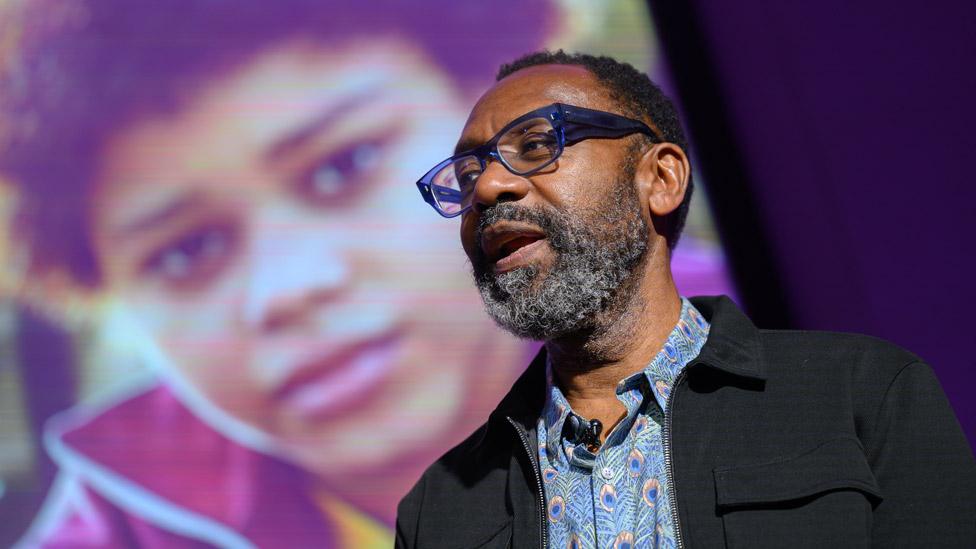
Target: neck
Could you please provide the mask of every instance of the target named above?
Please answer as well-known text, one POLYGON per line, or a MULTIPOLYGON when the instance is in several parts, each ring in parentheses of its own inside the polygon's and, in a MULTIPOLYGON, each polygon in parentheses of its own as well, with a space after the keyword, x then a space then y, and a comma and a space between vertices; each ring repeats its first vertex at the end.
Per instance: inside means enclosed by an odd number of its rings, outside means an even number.
POLYGON ((642 371, 659 351, 676 324, 680 315, 681 301, 671 276, 667 250, 654 254, 640 272, 641 276, 623 286, 618 294, 619 302, 612 305, 596 319, 595 326, 587 332, 545 342, 555 381, 576 413, 588 419, 599 419, 605 427, 601 436, 604 440, 615 424, 626 415, 626 409, 616 397, 615 388, 619 381, 637 372, 642 371))

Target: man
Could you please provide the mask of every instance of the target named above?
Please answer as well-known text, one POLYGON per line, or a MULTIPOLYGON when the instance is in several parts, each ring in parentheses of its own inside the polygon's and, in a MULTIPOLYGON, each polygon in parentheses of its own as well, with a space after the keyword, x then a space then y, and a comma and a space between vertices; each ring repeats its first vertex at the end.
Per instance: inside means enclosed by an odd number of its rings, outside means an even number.
POLYGON ((759 330, 726 298, 682 299, 672 281, 668 259, 682 227, 692 186, 685 142, 673 107, 645 75, 612 59, 560 52, 532 54, 502 68, 497 83, 475 104, 454 154, 418 182, 425 199, 443 216, 461 215, 461 238, 488 312, 497 323, 519 336, 544 340, 545 347, 480 429, 429 468, 398 508, 397 541, 400 547, 478 546, 547 547, 965 546, 976 540, 971 498, 976 482, 973 456, 930 368, 913 355, 884 342, 857 335, 759 330))

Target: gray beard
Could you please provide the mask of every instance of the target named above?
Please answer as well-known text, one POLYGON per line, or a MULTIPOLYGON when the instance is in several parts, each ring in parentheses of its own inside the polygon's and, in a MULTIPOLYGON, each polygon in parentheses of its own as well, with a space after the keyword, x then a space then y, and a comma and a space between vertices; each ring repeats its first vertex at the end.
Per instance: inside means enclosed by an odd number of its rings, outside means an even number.
POLYGON ((557 258, 548 272, 541 273, 537 266, 522 267, 497 275, 478 246, 472 262, 474 276, 488 313, 498 325, 519 337, 537 340, 550 340, 601 329, 597 322, 598 315, 622 300, 619 291, 641 262, 648 248, 648 226, 640 214, 636 192, 629 180, 626 185, 613 185, 615 192, 608 196, 609 200, 584 217, 551 208, 531 209, 503 203, 486 210, 479 221, 478 242, 484 229, 501 220, 523 221, 535 224, 544 231, 557 258))

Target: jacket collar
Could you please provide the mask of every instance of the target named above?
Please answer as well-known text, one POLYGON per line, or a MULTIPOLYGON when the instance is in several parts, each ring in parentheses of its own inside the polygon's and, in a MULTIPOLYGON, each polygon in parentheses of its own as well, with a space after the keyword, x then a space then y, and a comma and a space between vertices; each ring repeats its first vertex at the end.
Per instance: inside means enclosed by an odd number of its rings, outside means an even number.
POLYGON ((712 325, 709 336, 698 357, 691 364, 703 364, 730 374, 760 380, 766 380, 766 370, 762 358, 762 349, 760 332, 750 320, 736 305, 732 300, 725 296, 706 296, 689 299, 692 303, 712 325))
POLYGON ((79 406, 57 416, 47 425, 46 442, 49 452, 61 468, 110 499, 123 510, 157 527, 220 546, 263 546, 273 542, 292 546, 308 539, 331 540, 334 535, 333 526, 307 491, 312 482, 305 472, 283 461, 241 446, 218 433, 190 412, 166 386, 158 385, 108 405, 101 411, 79 406))
MULTIPOLYGON (((766 380, 765 367, 762 360, 762 350, 760 332, 750 320, 731 299, 725 296, 704 296, 689 299, 696 309, 707 319, 711 326, 708 338, 697 358, 688 365, 702 364, 733 375, 759 380, 766 380)), ((489 424, 511 418, 528 430, 533 429, 544 405, 546 381, 545 376, 546 349, 543 347, 490 416, 489 424)))

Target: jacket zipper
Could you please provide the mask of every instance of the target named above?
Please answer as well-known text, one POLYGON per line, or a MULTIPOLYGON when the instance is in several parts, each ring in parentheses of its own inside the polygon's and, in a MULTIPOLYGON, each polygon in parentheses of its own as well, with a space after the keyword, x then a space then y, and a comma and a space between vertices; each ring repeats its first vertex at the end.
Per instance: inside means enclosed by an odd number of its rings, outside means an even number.
POLYGON ((537 491, 540 513, 540 531, 541 547, 544 549, 547 547, 547 536, 545 502, 541 478, 539 471, 539 465, 531 449, 531 447, 523 430, 511 417, 506 417, 507 421, 514 427, 517 432, 531 463, 535 479, 537 491))
POLYGON ((676 545, 678 549, 683 548, 683 540, 680 527, 676 493, 676 485, 674 475, 674 468, 671 448, 672 444, 671 435, 671 427, 673 411, 673 401, 681 382, 685 379, 686 369, 682 369, 678 376, 668 397, 666 403, 667 407, 663 429, 664 439, 664 444, 663 448, 666 468, 669 479, 669 485, 671 498, 670 505, 670 512, 674 528, 676 545))

